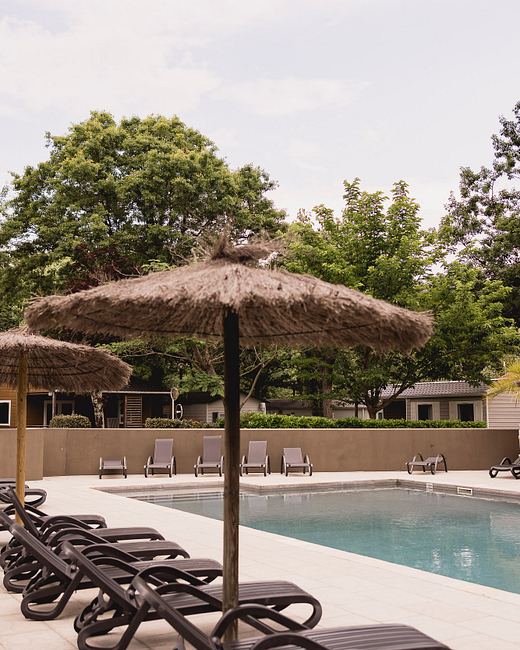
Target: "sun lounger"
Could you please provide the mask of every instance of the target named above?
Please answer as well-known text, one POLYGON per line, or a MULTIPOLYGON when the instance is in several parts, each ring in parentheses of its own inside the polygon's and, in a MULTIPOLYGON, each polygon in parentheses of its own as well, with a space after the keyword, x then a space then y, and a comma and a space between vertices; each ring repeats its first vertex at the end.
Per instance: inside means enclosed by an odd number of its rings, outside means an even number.
MULTIPOLYGON (((10 531, 38 561, 42 569, 31 577, 23 591, 21 610, 25 617, 36 620, 52 620, 61 614, 73 593, 78 590, 97 588, 98 586, 80 571, 76 571, 71 565, 17 524, 12 524, 10 531)), ((198 580, 194 574, 212 579, 222 573, 222 566, 213 559, 187 559, 152 561, 141 561, 111 545, 104 545, 103 549, 91 547, 83 550, 84 557, 93 556, 93 560, 87 560, 116 585, 129 584, 136 574, 148 571, 155 575, 156 584, 168 579, 198 580)), ((7 572, 4 578, 4 586, 13 591, 21 591, 11 575, 7 572)), ((67 543, 69 549, 74 547, 67 543)))
POLYGON ((122 472, 125 478, 127 478, 127 470, 126 457, 123 457, 123 460, 106 460, 104 461, 100 456, 99 475, 100 480, 103 474, 112 474, 118 472, 122 472))
MULTIPOLYGON (((167 561, 179 558, 189 558, 189 554, 178 544, 164 540, 143 540, 120 542, 108 542, 96 535, 96 531, 74 527, 60 530, 46 540, 44 535, 38 539, 37 535, 38 531, 25 529, 32 537, 55 553, 60 555, 62 544, 66 541, 81 548, 88 547, 89 558, 96 550, 99 556, 109 555, 119 551, 128 557, 132 557, 133 561, 142 560, 167 561)), ((16 546, 12 544, 9 549, 2 553, 2 563, 5 572, 4 583, 6 589, 18 592, 22 592, 27 581, 33 577, 42 567, 38 560, 31 553, 27 544, 22 544, 17 537, 12 537, 16 546)), ((221 566, 215 562, 212 567, 213 574, 204 573, 206 581, 220 575, 221 566), (215 563, 219 570, 215 574, 215 563)), ((10 528, 14 522, 8 518, 5 514, 0 512, 0 518, 10 528)), ((208 572, 208 561, 200 566, 194 566, 195 575, 199 575, 198 568, 208 572)))
POLYGON ((147 478, 150 470, 153 476, 155 474, 155 470, 162 469, 168 469, 170 478, 172 477, 172 469, 174 474, 176 474, 176 460, 173 454, 173 439, 156 439, 155 442, 154 455, 148 458, 147 463, 144 467, 144 474, 147 478))
POLYGON ((269 456, 267 454, 267 441, 249 441, 248 455, 242 457, 242 461, 240 465, 240 476, 243 476, 244 469, 247 475, 249 470, 256 469, 262 470, 265 476, 269 473, 271 473, 269 456))
POLYGON ((444 464, 444 471, 448 473, 446 460, 443 454, 439 454, 434 457, 429 457, 424 460, 421 454, 417 453, 414 457, 412 461, 406 463, 408 473, 411 475, 415 467, 421 467, 424 473, 428 469, 430 469, 432 475, 436 473, 440 465, 444 464))
MULTIPOLYGON (((160 618, 160 614, 155 610, 143 612, 137 604, 132 590, 123 588, 77 549, 64 543, 64 552, 68 559, 81 575, 86 575, 100 590, 99 597, 75 620, 75 628, 79 631, 78 646, 81 650, 91 647, 88 642, 91 637, 109 633, 114 629, 124 627, 124 631, 118 642, 111 645, 103 644, 103 648, 110 648, 114 650, 124 650, 129 644, 141 622, 160 618)), ((311 608, 311 613, 303 625, 313 628, 321 619, 321 606, 315 598, 294 584, 286 581, 262 581, 239 583, 239 602, 260 604, 272 607, 277 610, 283 610, 294 604, 308 604, 311 608)), ((171 606, 186 615, 222 611, 222 585, 206 585, 194 577, 185 578, 183 582, 178 582, 172 570, 171 580, 159 588, 168 591, 163 596, 171 606)), ((163 580, 167 572, 165 567, 143 571, 140 575, 149 582, 157 578, 157 571, 163 580)))
MULTIPOLYGON (((169 600, 169 586, 152 589, 141 576, 137 576, 132 583, 139 609, 145 618, 151 609, 169 623, 179 636, 176 647, 183 650, 186 641, 196 650, 265 650, 282 647, 295 649, 302 648, 309 650, 361 650, 449 650, 448 646, 435 640, 416 629, 407 625, 387 624, 361 625, 320 629, 309 629, 275 610, 253 604, 245 604, 228 611, 220 619, 208 636, 184 616, 182 612, 174 608, 169 600), (230 625, 240 619, 263 632, 267 636, 243 638, 239 641, 225 642, 223 637, 230 625)), ((85 650, 86 646, 78 643, 80 650, 85 650)))
POLYGON ((307 454, 303 459, 301 448, 284 448, 284 452, 282 458, 281 469, 281 473, 287 476, 290 469, 302 469, 304 474, 308 471, 311 477, 313 465, 310 462, 309 456, 307 454))
POLYGON ((512 463, 509 457, 504 458, 499 465, 492 466, 489 471, 490 478, 495 478, 499 472, 510 471, 516 480, 520 478, 520 456, 514 461, 512 463))
MULTIPOLYGON (((11 495, 15 509, 24 525, 33 536, 46 544, 53 542, 55 544, 67 535, 73 535, 76 539, 79 535, 92 539, 95 531, 95 543, 103 542, 110 543, 140 540, 146 547, 151 541, 158 540, 164 541, 164 537, 154 528, 146 527, 100 528, 93 530, 85 523, 72 517, 62 515, 52 519, 38 528, 28 514, 13 491, 11 495)), ((20 557, 23 552, 15 538, 3 548, 0 554, 0 565, 5 566, 10 566, 15 562, 20 563, 24 559, 20 557)), ((6 515, 0 512, 0 520, 9 526, 9 521, 5 519, 6 515)))
POLYGON ((196 478, 199 472, 203 475, 206 470, 215 470, 219 472, 219 476, 222 476, 223 461, 223 457, 221 453, 221 436, 205 436, 203 440, 203 455, 198 457, 197 462, 194 467, 196 478))
MULTIPOLYGON (((2 479, 0 482, 0 509, 6 510, 9 515, 13 511, 11 497, 10 499, 9 489, 15 490, 16 484, 14 480, 8 479, 2 479)), ((44 489, 36 488, 29 488, 29 486, 25 485, 25 493, 24 500, 27 507, 37 508, 45 502, 47 495, 46 491, 44 489)))

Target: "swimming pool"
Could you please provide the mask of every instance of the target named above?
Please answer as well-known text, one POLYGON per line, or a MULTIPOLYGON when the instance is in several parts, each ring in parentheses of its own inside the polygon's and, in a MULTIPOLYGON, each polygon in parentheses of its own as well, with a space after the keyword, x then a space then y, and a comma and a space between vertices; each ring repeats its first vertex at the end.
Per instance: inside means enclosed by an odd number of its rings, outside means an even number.
MULTIPOLYGON (((520 594, 520 504, 510 503, 407 489, 388 489, 352 490, 341 492, 318 492, 290 494, 241 495, 240 523, 245 526, 419 569, 520 594)), ((164 506, 222 520, 222 493, 197 493, 180 497, 158 494, 139 498, 164 506)))

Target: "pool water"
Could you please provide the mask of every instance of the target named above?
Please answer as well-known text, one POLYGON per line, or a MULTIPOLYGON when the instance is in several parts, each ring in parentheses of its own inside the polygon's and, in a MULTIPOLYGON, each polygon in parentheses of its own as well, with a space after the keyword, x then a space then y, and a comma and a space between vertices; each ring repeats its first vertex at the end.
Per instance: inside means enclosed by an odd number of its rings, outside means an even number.
MULTIPOLYGON (((419 569, 520 594, 520 504, 396 488, 279 495, 242 495, 240 505, 240 523, 245 526, 419 569)), ((222 494, 198 494, 182 498, 156 495, 145 497, 147 501, 222 521, 222 494)))

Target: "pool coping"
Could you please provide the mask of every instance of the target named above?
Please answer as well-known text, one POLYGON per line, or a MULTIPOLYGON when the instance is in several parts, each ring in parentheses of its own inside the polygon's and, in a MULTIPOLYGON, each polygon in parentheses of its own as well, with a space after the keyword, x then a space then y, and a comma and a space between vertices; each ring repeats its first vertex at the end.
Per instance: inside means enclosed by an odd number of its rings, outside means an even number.
MULTIPOLYGON (((520 504, 520 492, 476 486, 458 485, 447 483, 421 481, 410 478, 388 478, 386 479, 370 479, 354 481, 324 482, 308 484, 288 484, 283 487, 284 493, 303 493, 348 491, 364 489, 411 489, 433 493, 447 494, 470 498, 493 500, 520 504)), ((190 494, 206 492, 222 492, 224 488, 222 481, 214 481, 195 486, 193 482, 179 483, 174 485, 162 483, 146 485, 121 485, 110 487, 101 486, 92 488, 107 493, 136 499, 140 495, 160 492, 166 494, 190 494)), ((240 484, 240 493, 246 495, 278 494, 281 490, 279 485, 240 484)))

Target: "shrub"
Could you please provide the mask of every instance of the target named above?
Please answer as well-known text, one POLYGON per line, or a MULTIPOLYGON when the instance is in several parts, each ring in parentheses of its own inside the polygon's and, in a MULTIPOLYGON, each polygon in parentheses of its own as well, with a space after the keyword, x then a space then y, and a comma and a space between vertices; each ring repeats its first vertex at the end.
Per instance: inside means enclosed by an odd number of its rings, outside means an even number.
POLYGON ((348 428, 485 428, 487 423, 480 421, 441 420, 423 420, 415 421, 403 419, 386 419, 380 420, 353 418, 330 419, 322 417, 285 415, 278 414, 266 415, 259 413, 246 413, 241 417, 240 424, 241 428, 348 428))
POLYGON ((196 420, 186 419, 156 418, 148 418, 145 422, 145 428, 217 428, 220 426, 216 423, 208 423, 196 420))
POLYGON ((69 415, 57 415, 52 418, 49 424, 49 427, 54 428, 91 428, 91 423, 88 417, 74 413, 69 415))

